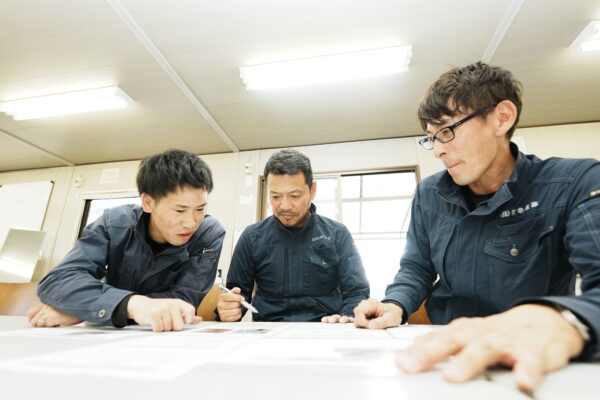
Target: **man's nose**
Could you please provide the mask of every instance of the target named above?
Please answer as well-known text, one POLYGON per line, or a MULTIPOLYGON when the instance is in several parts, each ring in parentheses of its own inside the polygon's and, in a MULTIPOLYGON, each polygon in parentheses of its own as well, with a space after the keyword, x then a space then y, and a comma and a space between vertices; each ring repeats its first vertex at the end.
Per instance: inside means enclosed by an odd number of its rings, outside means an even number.
POLYGON ((280 208, 284 210, 288 210, 291 203, 289 200, 290 199, 286 196, 282 196, 280 204, 280 208))
POLYGON ((432 150, 435 157, 439 159, 444 153, 445 155, 445 144, 435 140, 433 143, 433 148, 432 150))
POLYGON ((183 219, 183 226, 186 228, 191 228, 195 226, 197 222, 196 219, 196 217, 192 214, 190 214, 183 219))

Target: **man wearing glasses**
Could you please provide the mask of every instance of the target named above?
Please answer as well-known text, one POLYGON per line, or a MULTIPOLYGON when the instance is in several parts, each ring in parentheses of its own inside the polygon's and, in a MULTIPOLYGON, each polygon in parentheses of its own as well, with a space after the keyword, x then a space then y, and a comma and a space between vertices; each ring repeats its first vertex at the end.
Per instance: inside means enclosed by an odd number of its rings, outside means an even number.
POLYGON ((570 359, 592 360, 600 355, 600 162, 592 159, 540 159, 532 155, 524 155, 510 139, 517 125, 521 110, 520 85, 508 71, 479 62, 444 73, 430 88, 418 111, 418 116, 427 136, 418 142, 444 163, 446 170, 424 180, 419 186, 412 205, 412 215, 405 252, 400 262, 400 269, 381 302, 371 299, 361 302, 355 310, 355 325, 374 329, 398 326, 424 302, 432 324, 449 324, 420 339, 397 359, 398 366, 407 372, 422 372, 451 356, 455 356, 443 369, 444 378, 455 383, 470 380, 489 365, 500 364, 512 367, 516 383, 522 389, 531 391, 540 383, 543 374, 566 365, 570 359), (582 276, 582 295, 574 296, 576 273, 582 276))

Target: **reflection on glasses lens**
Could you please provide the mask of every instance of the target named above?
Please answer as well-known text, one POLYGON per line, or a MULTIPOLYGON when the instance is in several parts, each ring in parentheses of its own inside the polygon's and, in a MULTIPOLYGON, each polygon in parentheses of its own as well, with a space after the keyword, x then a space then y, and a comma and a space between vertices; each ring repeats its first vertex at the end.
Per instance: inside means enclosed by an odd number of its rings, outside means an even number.
POLYGON ((454 135, 452 130, 448 127, 444 128, 438 132, 435 136, 437 137, 437 139, 443 143, 447 142, 453 139, 454 135))
POLYGON ((433 141, 434 141, 433 137, 427 137, 420 139, 418 143, 424 148, 427 150, 431 150, 433 147, 433 141))

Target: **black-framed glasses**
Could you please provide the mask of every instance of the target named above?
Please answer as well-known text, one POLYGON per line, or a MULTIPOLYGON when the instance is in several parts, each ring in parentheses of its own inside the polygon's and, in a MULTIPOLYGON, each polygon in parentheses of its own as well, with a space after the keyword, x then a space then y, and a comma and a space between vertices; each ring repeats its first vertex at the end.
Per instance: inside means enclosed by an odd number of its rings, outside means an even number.
POLYGON ((460 120, 456 122, 451 125, 444 127, 439 130, 431 136, 424 137, 418 141, 419 145, 420 145, 427 150, 432 150, 434 146, 434 142, 437 140, 441 143, 446 143, 452 141, 455 137, 455 129, 466 122, 475 117, 479 116, 483 114, 489 109, 495 107, 497 104, 484 107, 479 109, 460 120))

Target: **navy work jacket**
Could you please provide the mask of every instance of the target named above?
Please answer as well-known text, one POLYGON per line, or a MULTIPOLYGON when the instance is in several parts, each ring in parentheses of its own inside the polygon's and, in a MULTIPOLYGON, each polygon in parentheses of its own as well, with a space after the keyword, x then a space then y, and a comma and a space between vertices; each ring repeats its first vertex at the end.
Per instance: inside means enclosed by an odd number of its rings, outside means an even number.
POLYGON ((102 216, 85 228, 83 234, 74 247, 56 267, 39 283, 38 294, 42 302, 85 321, 112 326, 112 316, 115 309, 128 294, 138 294, 153 298, 177 298, 185 301, 197 308, 202 299, 214 284, 217 267, 225 232, 220 223, 210 216, 206 216, 198 229, 185 245, 169 247, 155 256, 145 240, 147 217, 139 205, 124 205, 105 210, 102 216))
POLYGON ((385 300, 397 302, 405 308, 405 317, 416 311, 423 300, 428 299, 426 306, 429 318, 435 324, 445 324, 458 317, 486 316, 504 311, 519 303, 531 302, 557 304, 569 309, 584 321, 591 329, 594 340, 584 351, 589 355, 599 353, 598 340, 600 336, 600 162, 592 159, 568 159, 552 158, 541 160, 535 156, 521 154, 512 142, 511 149, 516 159, 515 169, 510 177, 488 201, 472 211, 468 210, 461 187, 455 184, 449 174, 444 171, 427 178, 418 187, 413 203, 406 248, 395 281, 387 287, 385 300), (582 294, 575 297, 574 288, 577 272, 582 276, 582 294))
POLYGON ((319 321, 323 316, 337 314, 353 316, 353 308, 362 300, 369 297, 369 286, 361 260, 350 233, 343 224, 317 214, 315 205, 311 205, 311 214, 302 228, 289 230, 282 225, 275 217, 271 216, 246 228, 240 237, 235 249, 227 277, 227 287, 241 287, 242 295, 258 309, 259 313, 252 316, 255 321, 319 321), (253 286, 256 281, 256 295, 252 298, 253 286))

